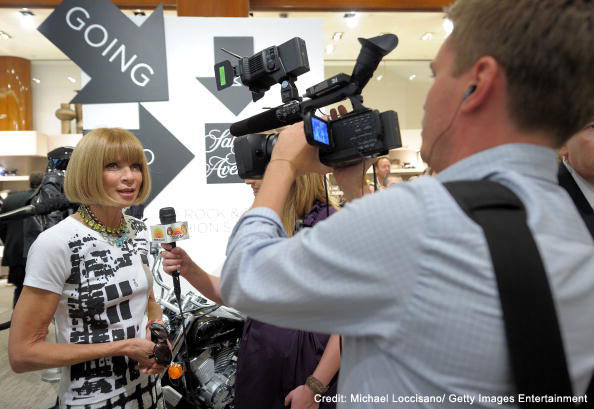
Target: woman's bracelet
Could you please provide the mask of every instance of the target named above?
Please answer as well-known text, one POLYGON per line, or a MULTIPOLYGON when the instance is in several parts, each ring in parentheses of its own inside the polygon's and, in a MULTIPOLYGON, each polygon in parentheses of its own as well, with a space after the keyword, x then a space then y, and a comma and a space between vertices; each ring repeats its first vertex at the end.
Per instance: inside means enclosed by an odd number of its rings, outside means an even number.
POLYGON ((329 387, 325 385, 319 380, 312 375, 311 375, 307 377, 306 381, 306 385, 316 394, 322 395, 326 393, 329 387))

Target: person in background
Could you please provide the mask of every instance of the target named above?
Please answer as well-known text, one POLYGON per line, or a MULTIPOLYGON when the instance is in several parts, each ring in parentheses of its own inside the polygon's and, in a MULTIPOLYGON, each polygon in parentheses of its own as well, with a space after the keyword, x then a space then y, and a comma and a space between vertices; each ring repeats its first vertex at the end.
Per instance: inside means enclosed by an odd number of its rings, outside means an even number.
POLYGON ((374 164, 377 186, 377 190, 383 190, 387 186, 386 181, 387 176, 390 174, 391 163, 388 157, 381 157, 376 160, 374 164))
MULTIPOLYGON (((17 219, 0 224, 0 239, 4 244, 4 252, 2 258, 2 265, 9 267, 8 279, 7 281, 15 286, 13 300, 13 309, 16 304, 21 293, 25 276, 25 268, 27 258, 24 249, 23 219, 17 219)), ((7 197, 3 205, 1 206, 0 213, 8 212, 19 208, 28 205, 31 198, 35 190, 41 183, 43 176, 43 172, 32 172, 29 177, 30 190, 19 192, 11 192, 7 197)))
MULTIPOLYGON (((318 404, 314 399, 315 394, 325 394, 332 397, 336 392, 336 383, 334 379, 340 365, 339 336, 283 328, 248 318, 245 323, 239 353, 238 370, 235 385, 235 409, 282 409, 286 406, 295 409, 335 408, 335 402, 318 404)), ((299 177, 291 188, 290 195, 285 205, 282 216, 284 230, 288 236, 292 236, 300 229, 313 226, 335 212, 335 206, 331 203, 327 204, 322 175, 310 174, 299 177)), ((223 304, 220 294, 220 277, 207 273, 194 262, 181 247, 172 248, 168 245, 163 245, 165 250, 162 254, 164 271, 168 273, 177 271, 206 297, 218 303, 223 304)), ((254 196, 258 195, 262 179, 246 179, 245 183, 252 187, 254 196)))
POLYGON ((594 239, 594 117, 591 122, 584 128, 563 145, 559 152, 563 160, 559 165, 558 174, 559 184, 566 189, 573 200, 592 236, 594 239))
POLYGON ((76 147, 68 164, 64 185, 66 196, 70 202, 81 204, 77 212, 39 234, 29 250, 23 291, 13 313, 8 349, 10 364, 13 370, 18 373, 62 366, 62 374, 58 397, 61 409, 95 409, 108 407, 114 409, 157 409, 159 398, 155 375, 163 369, 151 357, 155 347, 146 328, 150 322, 161 320, 162 312, 154 298, 148 258, 150 235, 146 225, 137 219, 122 214, 123 209, 144 201, 150 192, 151 182, 143 147, 133 134, 123 129, 103 128, 93 130, 83 137, 76 147), (51 317, 55 319, 57 343, 46 342, 51 317))

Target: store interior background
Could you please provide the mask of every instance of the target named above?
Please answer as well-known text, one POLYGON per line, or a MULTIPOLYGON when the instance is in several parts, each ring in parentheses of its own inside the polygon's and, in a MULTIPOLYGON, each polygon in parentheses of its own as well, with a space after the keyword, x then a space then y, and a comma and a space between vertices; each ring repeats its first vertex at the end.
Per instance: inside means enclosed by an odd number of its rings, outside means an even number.
MULTIPOLYGON (((398 12, 345 10, 341 11, 253 11, 250 18, 310 18, 323 20, 325 56, 324 61, 326 78, 341 72, 350 74, 360 49, 358 37, 371 37, 385 33, 395 33, 399 39, 398 47, 384 58, 363 93, 365 104, 380 111, 394 109, 398 114, 404 147, 391 152, 392 172, 407 177, 421 173, 426 166, 418 155, 424 99, 432 81, 429 63, 448 34, 448 28, 442 12, 398 12), (406 162, 414 169, 401 169, 406 162)), ((61 135, 61 125, 55 114, 61 103, 69 102, 80 88, 81 71, 66 55, 35 30, 51 12, 52 8, 29 8, 33 15, 24 16, 19 8, 0 8, 0 31, 7 35, 0 34, 0 56, 14 56, 24 58, 31 61, 32 118, 33 124, 32 130, 47 136, 50 141, 61 135)), ((22 152, 14 145, 19 139, 0 133, 0 165, 10 167, 14 162, 10 159, 2 159, 20 152, 24 155, 40 155, 44 152, 22 152)), ((28 183, 22 179, 0 176, 0 194, 5 195, 9 189, 25 189, 28 183)), ((32 164, 21 165, 20 173, 43 169, 44 161, 36 160, 32 164)), ((123 12, 132 17, 139 14, 150 15, 153 9, 130 9, 123 12)), ((298 79, 297 84, 301 93, 312 84, 301 83, 298 79)), ((72 136, 58 141, 76 143, 78 137, 72 136)), ((270 44, 278 44, 285 40, 277 39, 271 33, 270 44)), ((0 84, 0 94, 10 92, 6 84, 0 84)), ((166 9, 165 16, 177 16, 176 10, 166 9)), ((276 85, 268 92, 274 94, 280 94, 276 85)), ((244 119, 240 113, 237 119, 244 119)))

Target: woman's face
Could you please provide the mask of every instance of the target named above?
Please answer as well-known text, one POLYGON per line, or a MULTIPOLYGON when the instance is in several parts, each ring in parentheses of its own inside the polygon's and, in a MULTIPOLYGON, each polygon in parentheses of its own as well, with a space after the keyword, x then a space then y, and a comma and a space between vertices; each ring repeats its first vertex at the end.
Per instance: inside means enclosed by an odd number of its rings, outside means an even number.
POLYGON ((377 174, 381 179, 379 180, 383 180, 390 172, 390 168, 391 162, 387 159, 382 159, 378 162, 377 167, 377 174))
POLYGON ((244 179, 244 183, 251 186, 254 196, 256 196, 260 188, 262 183, 262 179, 244 179))
POLYGON ((105 164, 103 171, 103 186, 109 198, 117 202, 122 208, 132 206, 138 195, 143 179, 141 163, 130 163, 126 161, 120 160, 105 164))

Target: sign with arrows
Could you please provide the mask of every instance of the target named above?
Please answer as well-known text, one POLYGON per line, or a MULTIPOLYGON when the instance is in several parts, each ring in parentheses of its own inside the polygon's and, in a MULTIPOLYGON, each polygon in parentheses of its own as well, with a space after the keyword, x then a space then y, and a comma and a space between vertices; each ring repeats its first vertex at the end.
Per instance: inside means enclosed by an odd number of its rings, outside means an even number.
POLYGON ((195 156, 172 134, 154 117, 143 107, 139 105, 139 112, 140 130, 132 130, 139 139, 144 147, 151 174, 152 185, 151 194, 143 204, 148 205, 179 173, 195 156))
MULTIPOLYGON (((220 91, 217 89, 217 85, 215 77, 197 77, 198 81, 203 85, 236 116, 243 111, 246 106, 252 102, 252 95, 248 88, 243 86, 239 78, 235 78, 234 84, 230 87, 220 91)), ((214 61, 218 63, 229 58, 236 59, 220 49, 223 48, 241 56, 250 56, 254 54, 254 41, 253 37, 214 37, 214 61)))
POLYGON ((91 79, 70 103, 101 103, 161 101, 169 100, 163 13, 162 4, 139 27, 108 0, 64 0, 37 29, 89 75, 91 79))

